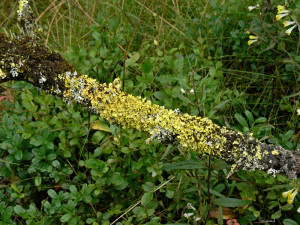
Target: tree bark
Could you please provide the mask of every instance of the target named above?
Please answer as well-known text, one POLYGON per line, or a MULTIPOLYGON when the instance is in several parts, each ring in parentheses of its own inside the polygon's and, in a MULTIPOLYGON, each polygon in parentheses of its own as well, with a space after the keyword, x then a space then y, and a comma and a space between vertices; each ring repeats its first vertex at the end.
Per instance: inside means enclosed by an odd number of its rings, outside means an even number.
POLYGON ((245 135, 232 129, 219 126, 207 118, 202 118, 180 113, 179 110, 168 110, 139 97, 135 97, 120 90, 119 78, 109 84, 99 84, 96 80, 77 73, 72 66, 57 53, 48 49, 39 39, 35 32, 35 26, 30 6, 26 2, 18 11, 23 29, 23 35, 14 39, 9 38, 0 32, 0 83, 12 80, 20 80, 28 82, 49 93, 79 104, 95 113, 98 113, 109 122, 118 124, 125 128, 133 128, 150 133, 150 137, 147 141, 157 139, 164 143, 177 143, 190 150, 211 155, 224 160, 231 165, 231 173, 239 169, 248 170, 261 170, 273 175, 282 174, 294 180, 300 172, 300 156, 279 146, 269 145, 259 142, 250 135, 245 135))

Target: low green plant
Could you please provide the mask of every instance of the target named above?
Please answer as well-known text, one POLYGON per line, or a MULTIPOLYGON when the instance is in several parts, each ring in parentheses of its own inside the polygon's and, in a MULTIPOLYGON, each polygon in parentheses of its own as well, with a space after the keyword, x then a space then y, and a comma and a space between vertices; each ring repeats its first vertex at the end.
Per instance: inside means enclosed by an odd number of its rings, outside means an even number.
MULTIPOLYGON (((273 177, 259 171, 239 171, 227 179, 229 168, 224 162, 186 151, 179 146, 172 145, 164 146, 156 141, 146 144, 147 135, 130 129, 122 129, 115 125, 110 125, 97 116, 74 104, 67 104, 62 100, 38 91, 29 84, 16 82, 9 85, 14 89, 14 100, 1 105, 0 146, 0 204, 1 224, 109 224, 116 220, 118 225, 143 224, 223 224, 222 215, 233 214, 240 224, 245 224, 274 219, 280 224, 296 224, 299 219, 298 209, 300 205, 296 197, 293 204, 287 204, 287 199, 282 196, 282 192, 295 188, 288 179, 282 176, 273 177), (172 178, 171 182, 159 187, 172 178), (123 218, 118 217, 127 211, 123 218)), ((227 125, 267 143, 279 144, 285 148, 292 150, 300 148, 298 131, 300 117, 295 113, 299 106, 297 87, 299 83, 297 28, 287 37, 286 30, 276 19, 278 3, 283 5, 284 1, 247 1, 247 5, 243 1, 231 0, 227 2, 214 0, 197 2, 190 0, 176 6, 173 1, 146 3, 145 12, 138 17, 141 5, 134 1, 125 1, 123 9, 118 1, 102 1, 98 10, 94 11, 94 26, 87 23, 82 14, 78 13, 80 19, 74 20, 77 24, 68 30, 57 19, 58 34, 49 28, 49 46, 60 48, 65 58, 72 63, 79 72, 85 73, 101 82, 110 82, 118 76, 123 81, 125 91, 136 96, 143 96, 157 104, 186 113, 210 118, 220 125, 227 125), (259 38, 250 45, 247 44, 250 34, 259 38), (251 11, 246 7, 260 5, 251 11), (134 34, 136 19, 140 21, 134 34), (71 43, 62 41, 69 38, 71 43), (132 38, 132 45, 127 49, 132 38)), ((286 8, 297 14, 299 7, 295 1, 290 1, 286 8)), ((47 2, 42 0, 35 9, 40 13, 47 2)), ((92 8, 92 1, 79 1, 83 6, 92 8)), ((41 28, 48 30, 49 24, 40 19, 41 28)), ((61 9, 66 13, 68 9, 64 4, 61 9)), ((40 35, 46 38, 47 32, 40 35)))

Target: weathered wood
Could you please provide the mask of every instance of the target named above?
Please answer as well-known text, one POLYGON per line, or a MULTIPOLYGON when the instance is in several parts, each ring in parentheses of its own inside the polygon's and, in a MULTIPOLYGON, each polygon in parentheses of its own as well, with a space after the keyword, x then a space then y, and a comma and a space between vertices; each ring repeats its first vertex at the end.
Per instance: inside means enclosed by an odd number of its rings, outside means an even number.
POLYGON ((163 107, 153 104, 148 100, 133 96, 121 91, 118 78, 111 84, 99 84, 96 80, 77 73, 72 66, 57 53, 48 49, 35 34, 35 24, 32 25, 33 21, 32 11, 28 8, 28 2, 24 0, 23 5, 19 10, 19 14, 24 34, 12 40, 0 32, 0 83, 12 80, 20 80, 29 82, 49 93, 79 104, 100 115, 109 122, 118 124, 123 127, 137 129, 148 133, 152 136, 148 140, 157 139, 164 143, 177 143, 190 150, 211 155, 224 160, 232 165, 231 172, 239 169, 248 170, 262 170, 272 175, 282 174, 294 180, 299 172, 300 156, 279 146, 269 145, 260 142, 251 136, 240 133, 229 128, 218 126, 209 119, 183 114, 178 110, 168 110, 163 107))

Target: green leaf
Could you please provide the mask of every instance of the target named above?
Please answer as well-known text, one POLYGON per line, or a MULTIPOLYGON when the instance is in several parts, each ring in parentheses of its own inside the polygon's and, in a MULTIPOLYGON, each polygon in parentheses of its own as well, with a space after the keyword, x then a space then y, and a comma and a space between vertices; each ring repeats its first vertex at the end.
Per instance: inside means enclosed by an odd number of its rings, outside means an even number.
POLYGON ((174 163, 172 164, 164 164, 164 168, 167 170, 185 169, 200 169, 207 168, 207 166, 205 162, 203 161, 190 160, 186 160, 186 161, 174 163))
POLYGON ((92 129, 99 130, 111 133, 111 131, 109 127, 105 122, 99 121, 95 121, 92 125, 92 129))
POLYGON ((158 91, 154 93, 154 95, 158 100, 162 101, 166 98, 167 98, 171 97, 163 91, 158 91))
POLYGON ((35 185, 36 186, 40 186, 42 182, 42 180, 41 176, 36 176, 34 181, 35 185))
POLYGON ((69 221, 72 217, 72 214, 68 213, 68 214, 63 215, 60 220, 61 222, 65 222, 69 221))
POLYGON ((244 206, 252 202, 248 200, 244 200, 232 198, 217 198, 219 199, 214 199, 213 202, 214 204, 227 207, 235 207, 244 206))
POLYGON ((88 168, 97 168, 100 164, 100 160, 96 159, 87 159, 85 162, 85 166, 88 168))
POLYGON ((183 65, 184 61, 182 57, 178 58, 174 61, 174 72, 177 73, 181 73, 183 69, 183 65))
POLYGON ((75 195, 78 193, 77 189, 74 185, 70 185, 69 189, 72 194, 75 195))
POLYGON ((37 110, 38 106, 34 104, 32 100, 33 100, 33 97, 32 96, 28 94, 23 92, 21 95, 22 99, 22 103, 24 107, 28 110, 32 112, 35 112, 37 110))
POLYGON ((37 139, 35 138, 31 138, 30 143, 31 144, 36 147, 37 147, 43 144, 43 140, 41 138, 37 139))
POLYGON ((152 70, 152 66, 153 68, 151 61, 150 60, 146 60, 143 65, 143 72, 146 73, 150 73, 152 70))
POLYGON ((277 219, 281 217, 281 212, 279 209, 278 211, 271 215, 272 220, 273 219, 277 219))
POLYGON ((247 122, 243 116, 241 114, 235 113, 235 117, 238 122, 244 127, 248 127, 247 128, 249 127, 247 122))
POLYGON ((49 196, 53 199, 57 198, 57 194, 53 189, 49 189, 47 192, 49 196))
POLYGON ((94 151, 94 157, 99 157, 102 153, 102 147, 97 147, 94 151))
POLYGON ((273 201, 269 202, 269 207, 267 208, 271 209, 278 205, 279 204, 278 201, 273 201))
POLYGON ((264 117, 260 117, 254 121, 256 122, 254 123, 262 123, 266 121, 267 119, 264 117))
POLYGON ((95 144, 99 144, 102 139, 106 136, 106 133, 102 131, 98 131, 94 133, 92 137, 92 142, 95 144))
POLYGON ((217 159, 217 160, 212 163, 211 168, 215 169, 216 170, 222 170, 230 167, 225 161, 217 159))
POLYGON ((23 150, 17 150, 14 155, 16 160, 20 161, 23 157, 23 150))
POLYGON ((178 93, 179 94, 174 94, 175 97, 177 97, 183 101, 188 103, 194 106, 196 105, 188 98, 183 95, 178 93))
POLYGON ((146 193, 142 196, 141 203, 143 206, 148 205, 146 204, 150 203, 153 198, 153 192, 150 192, 146 193))
POLYGON ((245 114, 251 125, 252 124, 254 123, 254 118, 251 112, 247 110, 245 110, 245 114))
POLYGON ((284 219, 283 222, 284 225, 297 225, 299 224, 295 221, 291 219, 284 219))
POLYGON ((0 177, 1 175, 4 179, 8 179, 11 175, 12 172, 11 171, 5 164, 1 163, 0 164, 0 177))
MULTIPOLYGON (((170 151, 172 146, 173 145, 169 144, 164 152, 163 156, 159 159, 162 160, 171 152, 171 151, 170 151)), ((174 149, 172 149, 173 152, 174 149)))
POLYGON ((7 207, 2 213, 1 211, 2 216, 1 214, 2 220, 4 222, 8 222, 10 219, 12 215, 13 210, 12 206, 7 207))
POLYGON ((231 99, 226 99, 228 100, 223 101, 214 107, 214 110, 218 110, 222 109, 225 104, 231 101, 231 99))
POLYGON ((33 134, 24 132, 23 134, 22 132, 22 137, 23 139, 27 139, 31 137, 31 135, 33 134))
POLYGON ((285 184, 283 185, 278 185, 262 190, 264 191, 268 191, 276 189, 281 189, 286 188, 290 189, 292 186, 289 184, 285 184))
POLYGON ((14 207, 14 209, 15 213, 19 215, 24 219, 26 219, 28 217, 28 213, 26 213, 25 209, 20 205, 18 205, 14 207))
POLYGON ((101 40, 101 34, 97 32, 93 32, 92 35, 95 40, 101 40))
POLYGON ((166 192, 166 197, 172 199, 174 195, 175 192, 172 190, 167 189, 166 192))
POLYGON ((209 69, 209 73, 212 77, 213 76, 216 74, 216 68, 214 67, 210 67, 209 69))
POLYGON ((281 209, 285 211, 291 210, 293 207, 293 205, 291 204, 287 204, 281 207, 281 209))
POLYGON ((54 161, 52 160, 56 159, 57 155, 55 153, 51 153, 46 156, 46 160, 50 161, 54 161))
POLYGON ((220 193, 219 192, 212 189, 209 189, 209 191, 210 193, 219 197, 224 198, 225 196, 220 193))
POLYGON ((142 185, 143 190, 147 192, 149 192, 154 191, 155 187, 155 185, 151 182, 146 182, 146 183, 142 185))

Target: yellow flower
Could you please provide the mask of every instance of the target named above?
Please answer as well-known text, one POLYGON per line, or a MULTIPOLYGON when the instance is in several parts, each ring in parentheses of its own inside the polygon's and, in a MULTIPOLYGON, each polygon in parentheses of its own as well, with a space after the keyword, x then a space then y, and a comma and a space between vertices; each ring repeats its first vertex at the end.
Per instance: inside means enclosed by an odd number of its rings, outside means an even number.
POLYGON ((284 27, 286 27, 292 25, 296 23, 295 21, 284 21, 283 23, 284 27))
POLYGON ((279 5, 277 5, 277 9, 279 14, 280 12, 285 10, 285 6, 279 5))
POLYGON ((249 40, 248 43, 249 46, 255 42, 257 42, 257 40, 249 40))
POLYGON ((284 17, 290 15, 287 13, 284 13, 276 15, 276 20, 279 20, 284 17))
POLYGON ((258 41, 258 37, 253 35, 250 35, 249 37, 250 41, 249 39, 248 44, 249 45, 253 44, 253 43, 258 41))
POLYGON ((285 199, 286 198, 296 189, 294 188, 290 190, 282 193, 282 195, 285 199))
POLYGON ((294 199, 298 192, 298 188, 294 190, 293 193, 291 193, 288 197, 288 201, 287 202, 288 204, 292 204, 294 199))
POLYGON ((254 40, 254 39, 258 39, 258 37, 253 35, 251 35, 250 34, 249 39, 254 40))
POLYGON ((287 30, 286 31, 285 33, 288 35, 290 35, 292 31, 297 25, 295 25, 293 26, 287 30))

